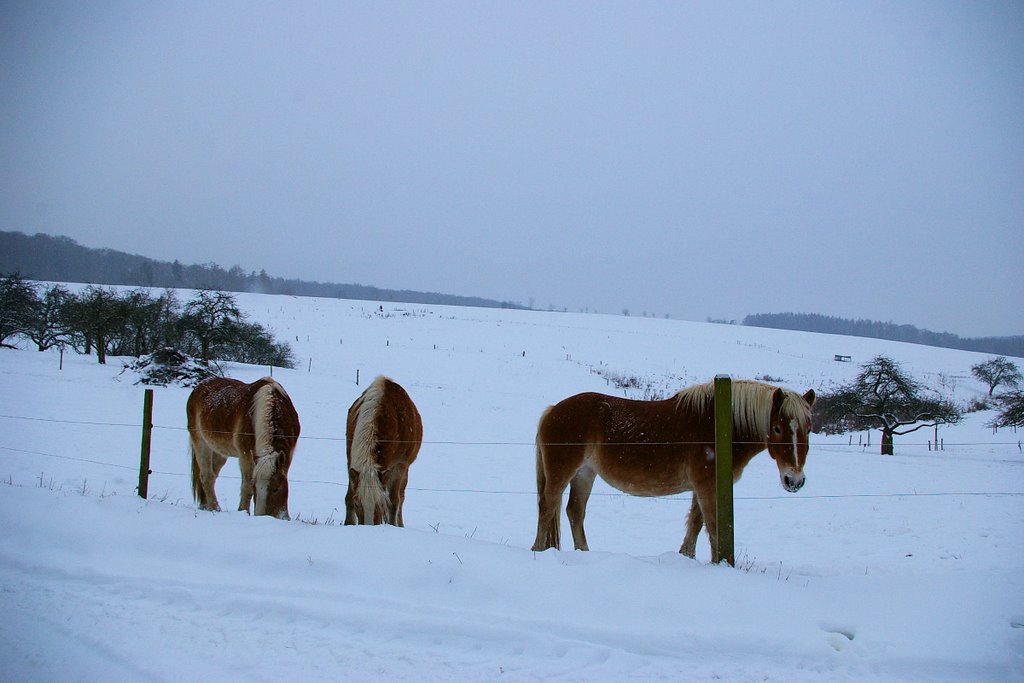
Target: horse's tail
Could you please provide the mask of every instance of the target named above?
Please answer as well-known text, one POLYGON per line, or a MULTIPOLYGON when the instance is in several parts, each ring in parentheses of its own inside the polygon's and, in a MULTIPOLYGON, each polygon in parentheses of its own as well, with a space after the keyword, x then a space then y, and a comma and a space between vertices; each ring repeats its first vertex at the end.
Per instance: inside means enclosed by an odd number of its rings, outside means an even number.
POLYGON ((536 481, 538 501, 539 501, 543 493, 546 483, 546 476, 544 466, 542 445, 538 433, 538 437, 536 443, 536 481))
POLYGON ((206 496, 202 485, 199 464, 194 448, 191 444, 189 449, 191 460, 191 484, 194 499, 203 510, 207 508, 206 496))
POLYGON ((351 447, 349 467, 359 473, 357 496, 362 508, 361 515, 362 524, 375 524, 378 518, 385 521, 390 517, 389 500, 380 477, 379 464, 376 457, 380 449, 380 435, 378 431, 378 416, 384 396, 386 378, 378 377, 367 389, 361 398, 357 411, 351 447))
POLYGON ((545 445, 542 436, 544 424, 553 406, 546 408, 541 417, 536 438, 536 472, 538 511, 538 528, 533 550, 542 550, 552 547, 556 549, 560 549, 560 519, 558 506, 555 506, 553 516, 550 510, 545 511, 544 496, 547 481, 544 454, 545 445))

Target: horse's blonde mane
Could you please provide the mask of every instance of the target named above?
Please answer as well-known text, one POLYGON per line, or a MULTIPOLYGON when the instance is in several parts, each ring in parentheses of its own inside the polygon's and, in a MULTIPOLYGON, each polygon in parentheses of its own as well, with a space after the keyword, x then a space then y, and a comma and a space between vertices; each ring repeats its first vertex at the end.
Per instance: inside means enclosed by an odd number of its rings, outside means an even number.
POLYGON ((386 377, 378 376, 368 387, 362 396, 353 436, 353 468, 361 471, 368 467, 376 467, 376 463, 369 462, 369 455, 374 452, 374 447, 378 438, 376 416, 384 396, 386 377))
POLYGON ((254 475, 256 480, 267 480, 273 475, 277 468, 277 462, 278 458, 274 457, 273 436, 274 431, 273 414, 275 399, 275 392, 280 392, 286 396, 283 387, 270 377, 264 379, 268 382, 258 389, 253 398, 250 408, 250 417, 252 422, 255 442, 255 462, 254 475))
POLYGON ((373 524, 377 509, 383 509, 385 519, 389 513, 388 506, 389 501, 380 479, 380 466, 374 457, 378 440, 377 415, 384 399, 386 383, 390 380, 381 374, 370 384, 361 397, 356 419, 350 453, 351 458, 350 467, 359 473, 359 495, 363 510, 363 522, 373 524))
POLYGON ((254 481, 268 481, 274 474, 278 467, 278 459, 273 452, 257 458, 254 468, 254 481))
MULTIPOLYGON (((773 394, 779 387, 750 380, 737 380, 732 382, 732 394, 734 430, 739 434, 755 435, 760 438, 768 434, 773 394)), ((683 389, 676 394, 677 407, 687 409, 701 416, 713 415, 715 393, 714 382, 708 382, 683 389)), ((806 429, 810 425, 810 410, 805 401, 795 392, 783 388, 784 397, 781 414, 792 419, 797 419, 806 429)))

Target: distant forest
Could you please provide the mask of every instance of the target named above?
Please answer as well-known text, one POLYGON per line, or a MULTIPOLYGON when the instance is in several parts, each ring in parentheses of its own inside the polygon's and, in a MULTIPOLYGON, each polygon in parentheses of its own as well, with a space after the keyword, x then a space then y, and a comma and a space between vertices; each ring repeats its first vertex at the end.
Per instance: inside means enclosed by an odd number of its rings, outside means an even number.
MULTIPOLYGON (((69 237, 38 234, 30 236, 20 232, 0 231, 0 275, 18 274, 27 279, 60 282, 76 282, 89 284, 194 289, 291 295, 435 305, 449 305, 494 308, 527 309, 519 304, 474 297, 404 290, 393 290, 357 284, 338 284, 274 277, 265 272, 246 272, 237 265, 227 269, 212 263, 193 265, 156 260, 115 250, 86 248, 69 237)), ((742 325, 750 326, 876 338, 1024 358, 1024 336, 965 338, 949 333, 937 333, 907 325, 863 320, 852 320, 816 314, 780 313, 747 315, 742 325)))
POLYGON ((867 320, 853 320, 817 314, 781 313, 747 315, 741 324, 748 326, 814 332, 850 336, 866 337, 1017 357, 1024 357, 1024 336, 972 338, 962 338, 952 333, 936 333, 909 325, 901 325, 889 322, 879 322, 867 320))
POLYGON ((110 249, 85 248, 69 237, 38 234, 31 236, 18 232, 0 231, 0 274, 19 274, 26 279, 46 281, 167 288, 206 289, 230 292, 242 292, 440 305, 524 309, 523 305, 481 298, 403 290, 392 290, 357 284, 338 284, 273 277, 262 270, 258 273, 245 271, 236 265, 226 270, 217 264, 185 265, 178 262, 159 261, 110 249))

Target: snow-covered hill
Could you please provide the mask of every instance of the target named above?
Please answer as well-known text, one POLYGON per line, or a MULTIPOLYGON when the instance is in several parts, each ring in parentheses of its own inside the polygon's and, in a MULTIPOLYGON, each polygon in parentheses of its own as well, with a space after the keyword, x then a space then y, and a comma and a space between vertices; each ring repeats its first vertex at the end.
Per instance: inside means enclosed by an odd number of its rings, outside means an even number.
MULTIPOLYGON (((106 367, 82 357, 28 351, 0 351, 0 613, 0 679, 9 680, 461 680, 963 681, 1024 679, 1024 461, 1017 433, 992 433, 982 412, 939 432, 945 451, 928 451, 931 429, 897 439, 895 457, 878 456, 877 435, 813 437, 803 490, 787 495, 768 456, 757 456, 735 488, 737 569, 710 565, 706 536, 699 540, 697 562, 677 555, 690 495, 652 500, 624 496, 598 482, 587 513, 589 553, 529 550, 536 528, 533 437, 544 407, 580 390, 621 393, 607 377, 636 376, 664 394, 724 372, 738 378, 769 377, 794 390, 823 389, 854 376, 858 363, 884 352, 917 377, 965 402, 986 392, 969 374, 980 354, 866 339, 653 319, 240 295, 241 308, 294 347, 298 368, 272 371, 296 402, 304 429, 290 474, 292 522, 195 510, 189 487, 184 405, 188 389, 156 388, 150 499, 136 497, 143 391, 113 358, 106 367), (344 527, 344 414, 377 373, 402 382, 423 414, 426 441, 410 476, 404 529, 344 527), (836 363, 834 354, 852 355, 853 363, 836 363)), ((236 499, 238 466, 229 462, 217 486, 222 502, 236 499)), ((232 365, 230 375, 251 382, 270 369, 232 365)))

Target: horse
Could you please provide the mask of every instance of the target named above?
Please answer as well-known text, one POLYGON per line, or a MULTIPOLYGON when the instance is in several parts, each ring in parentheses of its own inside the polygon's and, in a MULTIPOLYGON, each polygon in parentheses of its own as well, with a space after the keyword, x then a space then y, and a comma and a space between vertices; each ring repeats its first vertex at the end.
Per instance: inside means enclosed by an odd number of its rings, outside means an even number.
POLYGON ((288 520, 288 472, 300 432, 300 422, 292 401, 282 386, 272 378, 266 377, 249 384, 229 378, 213 377, 200 382, 189 396, 186 407, 191 449, 193 496, 202 510, 220 511, 214 485, 219 473, 229 457, 238 457, 241 473, 241 491, 238 511, 249 511, 250 501, 254 501, 253 515, 267 515, 288 520))
MULTIPOLYGON (((714 382, 687 387, 668 399, 648 401, 627 399, 596 393, 581 393, 565 399, 543 411, 536 437, 536 469, 538 500, 538 526, 533 551, 560 547, 560 508, 564 489, 569 485, 569 498, 566 508, 576 550, 589 550, 584 529, 586 507, 596 475, 623 492, 640 496, 665 496, 693 490, 685 537, 679 552, 693 558, 701 526, 706 526, 712 549, 712 562, 719 562, 717 555, 714 382)), ((737 481, 752 458, 766 448, 777 464, 783 489, 794 493, 803 486, 814 391, 809 389, 804 395, 761 382, 740 380, 733 382, 733 481, 737 481)))
POLYGON ((345 525, 388 523, 400 527, 404 526, 403 509, 409 467, 416 458, 421 446, 423 431, 421 417, 415 405, 402 386, 385 376, 378 376, 354 402, 347 413, 346 450, 349 475, 349 484, 345 500, 346 508, 345 525))

